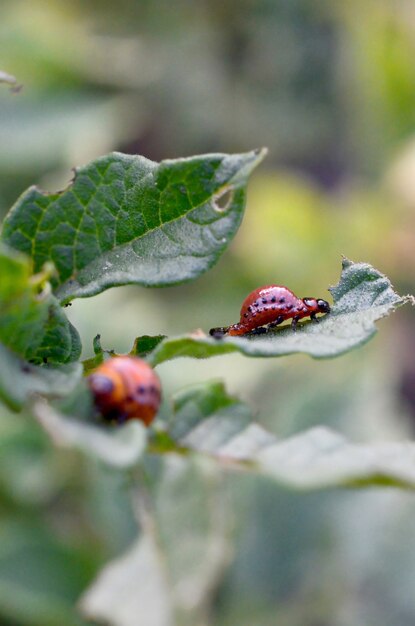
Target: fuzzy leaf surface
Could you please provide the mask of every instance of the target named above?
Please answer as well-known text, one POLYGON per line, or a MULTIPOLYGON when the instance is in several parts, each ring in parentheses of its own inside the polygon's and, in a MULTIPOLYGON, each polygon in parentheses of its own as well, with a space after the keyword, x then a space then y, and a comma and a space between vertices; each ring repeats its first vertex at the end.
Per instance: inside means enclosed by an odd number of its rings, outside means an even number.
POLYGON ((69 363, 55 368, 48 365, 39 366, 28 363, 0 343, 0 398, 13 410, 20 410, 30 399, 35 393, 47 397, 63 397, 69 394, 79 382, 82 376, 82 365, 78 363, 69 363))
POLYGON ((159 460, 156 476, 148 471, 145 492, 141 484, 135 496, 141 531, 138 539, 125 556, 106 566, 81 600, 81 609, 87 618, 119 626, 173 626, 177 624, 201 624, 204 609, 223 574, 231 556, 230 539, 233 526, 227 507, 227 493, 222 472, 206 459, 184 458, 177 455, 169 455, 159 460))
POLYGON ((262 475, 284 487, 308 491, 326 488, 379 486, 415 488, 415 444, 411 442, 360 444, 353 443, 334 431, 319 427, 282 440, 253 422, 248 407, 228 394, 221 383, 212 382, 184 390, 175 396, 173 413, 163 434, 172 438, 168 453, 160 449, 157 455, 157 438, 163 436, 161 430, 154 432, 151 461, 140 466, 135 497, 137 514, 141 529, 138 539, 126 554, 107 565, 81 598, 80 609, 87 619, 117 626, 172 626, 177 623, 201 624, 199 610, 207 605, 222 578, 231 557, 229 536, 233 525, 226 513, 229 495, 223 470, 237 469, 262 475))
POLYGON ((173 609, 170 597, 167 579, 157 545, 152 536, 141 536, 126 554, 106 566, 81 599, 80 606, 82 612, 87 619, 115 626, 174 626, 173 609))
POLYGON ((165 425, 147 430, 137 420, 116 429, 77 420, 61 414, 41 399, 34 406, 35 415, 57 445, 80 449, 88 456, 98 458, 108 465, 125 469, 132 468, 142 461, 149 433, 149 450, 154 459, 172 458, 187 457, 214 463, 212 467, 246 471, 271 478, 279 484, 293 489, 310 490, 340 487, 390 486, 415 489, 415 443, 411 441, 368 443, 354 443, 332 430, 321 425, 284 439, 280 439, 253 420, 249 407, 227 393, 222 383, 213 381, 185 389, 174 396, 172 414, 165 425))
POLYGON ((227 394, 221 383, 211 382, 182 391, 174 398, 174 418, 169 430, 177 450, 209 454, 229 468, 234 463, 236 467, 267 476, 286 487, 305 490, 312 490, 335 487, 391 486, 415 489, 415 443, 411 441, 360 444, 349 441, 339 433, 325 427, 316 427, 285 439, 279 439, 251 419, 249 410, 244 404, 227 394))
POLYGON ((139 156, 112 153, 77 169, 72 183, 62 192, 45 193, 34 187, 29 188, 14 205, 4 222, 2 238, 8 245, 31 256, 37 272, 46 261, 53 261, 59 275, 53 282, 54 292, 62 303, 77 297, 91 296, 113 286, 132 283, 148 286, 166 286, 195 278, 215 263, 239 227, 244 209, 248 176, 266 155, 263 150, 234 155, 215 154, 163 161, 159 164, 139 156))
POLYGON ((279 327, 264 335, 236 337, 225 337, 218 340, 200 332, 189 335, 163 339, 148 357, 150 364, 154 366, 168 360, 180 357, 206 358, 233 352, 239 352, 247 356, 260 357, 274 357, 297 353, 305 353, 317 358, 326 358, 338 356, 369 341, 377 331, 375 322, 389 314, 407 302, 413 302, 413 298, 399 296, 394 290, 388 278, 367 263, 354 263, 344 258, 339 283, 330 289, 334 301, 331 312, 317 324, 307 321, 299 324, 294 334, 290 326, 279 327))
POLYGON ((62 415, 44 400, 40 399, 33 404, 32 409, 37 419, 56 445, 60 447, 78 449, 91 458, 95 458, 113 467, 121 469, 126 469, 137 464, 144 452, 147 440, 147 434, 144 425, 138 420, 132 420, 123 428, 115 428, 107 427, 75 419, 62 415))

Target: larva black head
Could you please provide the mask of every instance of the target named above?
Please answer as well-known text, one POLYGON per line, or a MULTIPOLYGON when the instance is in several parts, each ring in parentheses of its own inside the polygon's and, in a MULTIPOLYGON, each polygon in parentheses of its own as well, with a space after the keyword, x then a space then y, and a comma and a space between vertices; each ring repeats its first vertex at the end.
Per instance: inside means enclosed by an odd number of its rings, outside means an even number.
POLYGON ((209 335, 217 339, 221 338, 226 335, 229 329, 229 327, 219 327, 217 328, 213 328, 209 330, 209 335))
POLYGON ((308 309, 310 313, 330 313, 330 306, 328 302, 322 299, 318 299, 307 297, 302 300, 305 305, 308 309))
POLYGON ((319 312, 325 313, 329 313, 331 309, 330 310, 330 306, 328 302, 322 299, 318 299, 317 302, 317 304, 319 312))

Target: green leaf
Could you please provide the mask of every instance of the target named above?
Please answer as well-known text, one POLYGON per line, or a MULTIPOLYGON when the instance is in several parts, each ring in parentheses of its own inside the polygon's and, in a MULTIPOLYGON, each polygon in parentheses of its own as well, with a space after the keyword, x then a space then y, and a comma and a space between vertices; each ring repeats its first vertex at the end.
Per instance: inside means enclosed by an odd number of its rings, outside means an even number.
POLYGON ((28 257, 7 249, 1 245, 0 250, 0 274, 2 278, 0 285, 0 340, 18 353, 30 359, 35 355, 43 336, 43 330, 47 323, 48 316, 49 298, 47 276, 41 281, 32 279, 32 263, 28 257))
POLYGON ((80 621, 74 609, 78 597, 91 575, 95 564, 88 559, 86 553, 81 546, 65 544, 64 540, 58 541, 49 527, 42 528, 32 514, 25 523, 21 509, 19 514, 9 518, 3 513, 0 525, 0 614, 2 623, 22 624, 29 626, 80 626, 80 621))
POLYGON ((75 361, 79 359, 81 354, 82 348, 80 337, 75 327, 70 323, 57 299, 50 295, 50 303, 48 309, 48 317, 45 325, 43 338, 32 359, 38 362, 65 363, 75 361))
POLYGON ((203 624, 206 607, 231 557, 230 542, 231 526, 227 508, 227 492, 222 473, 205 460, 185 458, 171 455, 163 458, 158 469, 156 482, 148 474, 140 485, 135 496, 140 517, 141 532, 139 538, 130 549, 127 554, 106 566, 81 601, 81 608, 87 618, 121 626, 166 626, 203 624))
MULTIPOLYGON (((268 477, 289 488, 312 490, 336 487, 392 486, 415 489, 415 443, 409 441, 367 444, 352 443, 341 435, 325 427, 316 427, 286 439, 279 439, 252 420, 251 412, 245 404, 227 394, 221 382, 214 381, 189 388, 174 396, 173 414, 165 430, 160 427, 153 432, 150 451, 160 459, 171 457, 174 466, 177 453, 181 457, 210 460, 216 462, 216 468, 237 469, 268 477)), ((34 414, 56 445, 80 450, 86 454, 116 468, 125 469, 133 467, 142 460, 145 450, 148 431, 137 420, 119 428, 102 427, 63 416, 45 401, 39 398, 32 406, 34 414)), ((177 468, 167 472, 173 476, 176 470, 181 473, 177 468)))
POLYGON ((354 263, 344 258, 339 284, 330 289, 334 302, 331 313, 327 315, 317 324, 307 321, 299 324, 295 334, 289 326, 279 327, 265 335, 253 335, 241 337, 226 337, 218 340, 200 333, 162 340, 148 357, 150 364, 154 366, 168 360, 184 356, 196 358, 204 358, 234 352, 239 352, 247 356, 265 357, 282 356, 294 353, 305 353, 317 358, 325 358, 338 356, 367 342, 376 332, 375 321, 386 316, 397 308, 408 302, 415 303, 412 296, 401 297, 395 292, 388 278, 367 263, 354 263))
POLYGON ((80 336, 77 330, 68 319, 69 328, 71 349, 67 362, 72 362, 77 361, 80 359, 82 351, 82 345, 81 341, 80 336))
POLYGON ((65 364, 59 367, 53 367, 48 365, 38 366, 28 363, 0 343, 0 398, 13 410, 20 410, 30 399, 35 394, 40 394, 47 397, 63 397, 69 394, 79 382, 82 376, 82 366, 78 363, 65 364))
POLYGON ((52 270, 48 267, 33 276, 32 269, 33 264, 30 258, 0 244, 0 274, 2 278, 0 285, 0 341, 15 352, 28 360, 36 362, 49 361, 53 363, 64 363, 79 358, 81 345, 78 333, 69 322, 58 301, 51 293, 49 281, 52 270))
POLYGON ((235 398, 228 395, 222 382, 214 381, 185 389, 174 396, 173 414, 169 424, 169 434, 174 440, 187 445, 188 439, 192 437, 197 426, 207 424, 207 420, 213 418, 220 425, 216 431, 215 427, 209 428, 209 437, 203 441, 203 450, 213 450, 224 440, 239 432, 249 424, 252 418, 249 406, 235 398))
POLYGON ((211 455, 228 468, 235 467, 270 477, 280 484, 296 489, 311 490, 333 487, 389 486, 415 488, 415 443, 409 441, 366 444, 352 443, 341 435, 325 427, 316 427, 286 439, 279 439, 249 418, 249 409, 236 399, 228 396, 221 383, 212 382, 196 386, 178 394, 174 400, 174 421, 168 432, 177 447, 171 445, 169 451, 196 452, 211 455))
POLYGON ((260 472, 289 487, 307 490, 311 490, 332 487, 354 487, 391 486, 415 489, 415 444, 409 441, 399 442, 384 442, 368 444, 360 444, 351 442, 341 435, 325 427, 317 427, 285 440, 281 440, 263 448, 256 454, 255 463, 260 472))
POLYGON ((251 172, 262 160, 265 154, 263 150, 236 155, 215 154, 165 161, 158 164, 142 157, 114 153, 96 160, 76 170, 73 182, 61 193, 44 193, 34 187, 29 188, 20 198, 5 219, 2 238, 8 245, 32 256, 36 272, 47 261, 53 261, 59 275, 53 283, 56 295, 62 303, 74 298, 94 295, 112 286, 133 283, 149 286, 163 286, 193 279, 213 265, 234 235, 241 221, 245 202, 247 180, 251 172))
POLYGON ((132 357, 133 356, 144 358, 148 356, 166 337, 165 335, 161 335, 153 336, 144 335, 139 337, 135 339, 134 345, 130 353, 132 357))
POLYGON ((173 609, 165 572, 157 545, 153 537, 149 534, 139 538, 134 546, 130 547, 127 553, 105 567, 81 599, 80 606, 82 612, 87 619, 117 626, 174 626, 173 609))
POLYGON ((252 414, 250 408, 244 403, 228 394, 222 382, 216 381, 209 382, 192 386, 176 394, 173 399, 173 415, 168 426, 168 434, 175 443, 177 448, 182 451, 186 450, 208 453, 220 459, 240 461, 252 461, 257 450, 275 441, 275 437, 263 429, 257 424, 252 422, 252 414))
POLYGON ((37 419, 56 445, 65 448, 72 448, 80 450, 89 457, 93 457, 111 466, 122 469, 126 469, 137 464, 145 450, 147 439, 147 431, 144 425, 138 420, 132 420, 121 428, 84 422, 61 414, 43 399, 38 399, 32 406, 32 410, 37 419))

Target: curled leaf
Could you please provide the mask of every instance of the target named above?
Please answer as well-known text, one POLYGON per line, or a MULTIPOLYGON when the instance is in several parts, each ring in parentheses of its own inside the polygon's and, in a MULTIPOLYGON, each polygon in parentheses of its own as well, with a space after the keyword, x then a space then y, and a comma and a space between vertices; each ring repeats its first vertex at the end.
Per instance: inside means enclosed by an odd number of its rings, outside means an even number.
POLYGON ((397 308, 408 302, 414 303, 411 296, 402 297, 396 293, 387 277, 367 263, 354 263, 344 258, 339 284, 330 289, 334 302, 330 314, 323 317, 317 325, 308 321, 299 323, 297 332, 293 332, 290 326, 279 327, 263 335, 249 335, 241 337, 226 337, 218 340, 208 336, 190 335, 163 339, 148 357, 149 362, 154 366, 168 360, 185 356, 196 358, 204 358, 234 352, 239 352, 247 356, 265 357, 282 356, 295 353, 305 353, 317 358, 325 358, 338 356, 369 341, 376 332, 375 321, 387 316, 397 308))

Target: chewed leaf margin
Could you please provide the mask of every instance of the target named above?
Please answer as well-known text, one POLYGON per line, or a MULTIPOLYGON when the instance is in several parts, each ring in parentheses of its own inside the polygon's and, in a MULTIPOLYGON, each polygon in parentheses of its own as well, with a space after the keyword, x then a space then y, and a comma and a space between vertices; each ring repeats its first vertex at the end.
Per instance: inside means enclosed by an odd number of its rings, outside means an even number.
MULTIPOLYGON (((338 284, 330 289, 334 302, 331 312, 319 320, 318 325, 308 321, 300 322, 296 333, 288 326, 279 327, 264 335, 252 335, 240 337, 225 337, 219 340, 211 337, 201 330, 187 335, 163 339, 156 343, 154 350, 148 354, 147 359, 152 366, 180 357, 206 358, 235 352, 254 357, 275 357, 298 353, 305 353, 315 358, 329 358, 339 356, 369 341, 377 331, 375 322, 407 303, 414 304, 414 296, 398 296, 387 277, 367 263, 354 263, 347 259, 343 259, 341 276, 338 284)), ((138 337, 136 345, 141 343, 138 337)))

